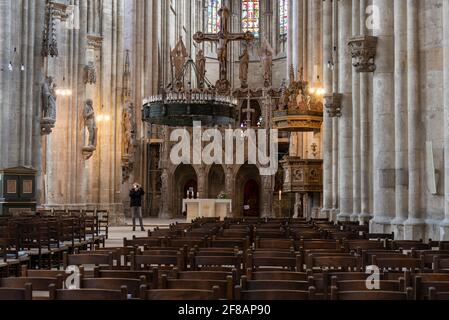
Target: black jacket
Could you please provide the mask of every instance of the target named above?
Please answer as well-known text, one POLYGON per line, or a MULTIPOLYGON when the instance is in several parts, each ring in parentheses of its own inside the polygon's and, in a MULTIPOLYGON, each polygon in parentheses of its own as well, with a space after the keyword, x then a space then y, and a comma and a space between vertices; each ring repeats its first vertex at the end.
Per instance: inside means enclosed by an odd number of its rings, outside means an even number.
POLYGON ((142 197, 145 193, 143 189, 141 188, 140 188, 136 191, 134 188, 130 190, 129 196, 131 200, 131 207, 141 207, 142 205, 142 197))

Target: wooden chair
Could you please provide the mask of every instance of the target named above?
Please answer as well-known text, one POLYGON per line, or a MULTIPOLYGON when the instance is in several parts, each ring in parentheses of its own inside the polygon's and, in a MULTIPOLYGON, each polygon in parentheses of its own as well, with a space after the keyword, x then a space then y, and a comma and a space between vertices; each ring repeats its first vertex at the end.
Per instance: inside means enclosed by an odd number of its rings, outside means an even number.
POLYGON ((421 273, 419 274, 412 275, 413 282, 415 295, 415 300, 424 300, 428 298, 428 290, 432 287, 439 291, 449 292, 449 274, 443 273, 444 274, 428 273, 421 273))
POLYGON ((340 292, 355 291, 380 290, 378 291, 405 292, 405 278, 397 281, 393 280, 379 280, 377 284, 378 284, 378 288, 372 289, 367 286, 366 280, 347 280, 339 281, 337 277, 333 277, 331 283, 331 287, 337 287, 340 292))
POLYGON ((378 258, 393 258, 397 257, 399 258, 404 257, 408 257, 400 250, 389 250, 385 249, 379 250, 373 250, 371 249, 367 250, 360 250, 356 253, 362 257, 362 263, 364 267, 373 265, 373 256, 375 256, 378 258))
POLYGON ((433 272, 436 273, 449 273, 449 256, 434 256, 433 259, 433 272))
POLYGON ((113 257, 112 253, 102 254, 74 254, 70 255, 65 252, 63 255, 63 266, 65 270, 69 266, 88 266, 86 265, 95 266, 101 266, 109 269, 113 269, 113 257))
POLYGON ((364 240, 347 240, 343 242, 343 247, 344 247, 346 251, 351 252, 351 251, 356 252, 360 252, 363 250, 384 250, 385 248, 385 243, 380 241, 364 240))
POLYGON ((170 270, 176 267, 181 270, 184 270, 186 263, 185 265, 184 255, 180 251, 175 255, 142 255, 131 253, 130 257, 131 265, 131 270, 144 270, 153 269, 154 267, 158 267, 160 271, 161 269, 170 270))
POLYGON ((255 257, 251 254, 247 254, 247 260, 246 267, 256 272, 261 270, 266 271, 285 271, 285 270, 298 272, 302 271, 302 266, 301 262, 302 260, 300 255, 296 255, 295 257, 271 257, 263 256, 255 257))
POLYGON ((108 278, 129 279, 141 280, 144 276, 146 286, 147 285, 150 289, 157 289, 159 281, 158 273, 158 268, 154 268, 150 271, 146 270, 139 270, 135 271, 127 270, 107 270, 96 267, 94 269, 94 278, 108 278))
POLYGON ((24 286, 26 287, 22 289, 14 288, 4 288, 0 287, 0 301, 5 300, 11 300, 15 301, 24 300, 32 300, 32 285, 28 283, 24 286))
POLYGON ((126 286, 122 286, 120 290, 111 290, 89 289, 73 289, 69 290, 61 289, 56 289, 55 285, 50 285, 49 288, 50 296, 50 300, 68 300, 91 301, 99 301, 108 300, 115 301, 124 300, 128 300, 128 291, 126 286))
POLYGON ((349 272, 360 271, 362 268, 361 257, 357 256, 343 255, 314 254, 313 254, 309 254, 307 264, 307 269, 314 270, 316 269, 321 270, 327 269, 345 271, 351 271, 349 272))
POLYGON ((428 293, 428 299, 431 300, 441 300, 448 301, 449 299, 449 291, 443 292, 438 291, 436 288, 432 287, 430 287, 428 293))
POLYGON ((258 249, 264 249, 289 250, 293 249, 295 245, 293 239, 278 239, 256 238, 255 244, 255 248, 258 249))
POLYGON ((405 250, 430 250, 431 248, 429 244, 425 244, 422 240, 418 241, 410 240, 394 240, 388 242, 388 247, 393 250, 398 250, 396 249, 405 250))
POLYGON ((333 286, 331 289, 331 300, 350 300, 355 301, 372 300, 370 301, 379 300, 391 301, 394 300, 413 300, 413 289, 409 287, 405 292, 391 291, 370 290, 360 291, 339 291, 337 287, 333 286))
POLYGON ((246 278, 249 280, 268 280, 291 281, 304 281, 304 282, 308 281, 312 274, 311 272, 301 272, 279 271, 261 271, 253 272, 253 269, 248 268, 246 274, 246 278))
POLYGON ((122 290, 122 287, 125 286, 127 290, 128 295, 134 298, 138 298, 140 293, 140 286, 147 285, 145 276, 141 276, 140 279, 120 278, 86 278, 88 279, 81 278, 80 283, 80 289, 93 289, 110 290, 117 291, 122 290))
POLYGON ((311 287, 307 291, 285 290, 251 290, 245 291, 239 286, 235 286, 235 300, 239 301, 241 300, 245 301, 252 300, 266 301, 283 300, 296 300, 294 301, 303 300, 315 300, 315 288, 311 287))
POLYGON ((219 287, 218 294, 220 299, 233 300, 233 293, 234 281, 233 276, 229 275, 225 280, 214 280, 205 278, 197 280, 191 279, 176 279, 168 278, 167 275, 162 275, 161 280, 161 285, 160 289, 183 289, 192 290, 190 289, 199 290, 210 290, 215 287, 219 287))
POLYGON ((173 279, 192 280, 200 280, 204 279, 211 280, 227 280, 230 275, 232 277, 234 284, 237 280, 237 270, 227 271, 181 271, 176 268, 175 267, 169 275, 169 277, 173 279))
POLYGON ((203 290, 181 289, 167 289, 147 290, 143 287, 141 287, 140 296, 140 300, 150 300, 185 301, 193 301, 198 300, 202 301, 213 300, 219 300, 219 287, 213 287, 212 290, 203 290))
POLYGON ((243 291, 266 290, 285 290, 302 291, 306 291, 313 286, 313 277, 309 277, 307 281, 277 280, 250 280, 245 276, 241 276, 240 286, 243 291))
POLYGON ((394 232, 393 232, 389 234, 381 233, 364 233, 363 237, 365 238, 363 239, 374 240, 394 240, 394 232))
POLYGON ((419 258, 420 259, 408 257, 397 257, 379 258, 376 254, 372 258, 373 264, 381 269, 387 270, 398 271, 411 270, 412 272, 419 271, 423 270, 424 266, 423 259, 419 258))
POLYGON ((202 256, 191 254, 190 257, 190 270, 197 271, 201 270, 212 271, 231 271, 235 270, 240 275, 242 268, 242 258, 240 254, 232 256, 202 256))
POLYGON ((26 277, 33 278, 50 278, 55 279, 60 277, 64 282, 66 279, 69 275, 69 273, 67 273, 63 270, 40 270, 30 269, 25 265, 23 265, 21 269, 21 277, 28 278, 26 277))

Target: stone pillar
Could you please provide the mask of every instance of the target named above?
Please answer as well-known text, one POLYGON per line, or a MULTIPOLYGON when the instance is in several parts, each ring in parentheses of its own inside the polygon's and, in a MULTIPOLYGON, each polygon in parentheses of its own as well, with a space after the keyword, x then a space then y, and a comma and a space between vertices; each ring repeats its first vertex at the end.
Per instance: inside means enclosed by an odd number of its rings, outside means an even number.
POLYGON ((352 91, 352 61, 348 43, 351 36, 352 9, 352 0, 343 0, 339 2, 339 47, 339 84, 340 92, 343 96, 342 103, 342 115, 339 121, 339 176, 340 182, 339 186, 340 206, 340 212, 338 215, 338 220, 349 220, 353 212, 353 183, 352 178, 353 172, 352 143, 352 91))
POLYGON ((288 0, 288 10, 289 24, 287 38, 287 55, 286 53, 287 59, 287 75, 289 72, 290 66, 292 65, 293 61, 293 36, 294 34, 293 29, 294 23, 293 6, 296 1, 294 0, 288 0))
MULTIPOLYGON (((440 225, 441 240, 449 240, 449 130, 444 130, 444 201, 444 206, 445 218, 440 225)), ((444 71, 443 69, 444 77, 444 90, 443 88, 444 96, 444 128, 449 128, 449 23, 448 19, 443 19, 443 47, 444 71)), ((449 1, 443 1, 443 17, 449 17, 449 1)))
MULTIPOLYGON (((370 73, 361 73, 360 76, 360 182, 361 213, 359 218, 362 223, 369 221, 372 217, 370 209, 370 182, 369 178, 370 174, 370 127, 369 116, 371 109, 369 98, 369 93, 370 73)), ((368 0, 360 0, 360 35, 363 36, 367 35, 366 20, 367 19, 366 10, 368 4, 368 0)))
MULTIPOLYGON (((0 33, 0 104, 1 108, 0 113, 0 144, 1 150, 7 150, 9 145, 13 144, 12 137, 8 132, 10 123, 9 118, 9 95, 6 93, 10 92, 9 85, 10 87, 10 79, 12 72, 8 69, 9 61, 11 61, 12 54, 11 41, 11 34, 10 29, 12 17, 12 7, 13 1, 3 0, 0 3, 0 30, 2 30, 0 33)), ((8 156, 8 152, 0 152, 0 168, 7 168, 9 165, 8 156)))
POLYGON ((407 0, 394 0, 394 14, 395 18, 394 23, 395 45, 395 134, 395 151, 396 183, 396 190, 395 194, 396 200, 396 216, 392 223, 395 234, 397 239, 403 239, 403 224, 408 215, 408 208, 407 165, 408 167, 407 158, 408 143, 407 134, 407 0))
POLYGON ((407 92, 408 100, 408 130, 409 128, 408 140, 409 192, 409 215, 408 219, 404 224, 404 234, 406 240, 423 239, 424 235, 425 221, 423 215, 424 213, 421 201, 421 176, 420 169, 422 166, 422 162, 420 158, 422 153, 422 146, 423 142, 420 137, 424 134, 421 131, 420 89, 419 80, 420 75, 419 68, 419 19, 418 12, 419 0, 407 0, 407 48, 408 54, 407 58, 408 72, 408 88, 407 92))
MULTIPOLYGON (((327 217, 330 217, 330 212, 332 208, 332 142, 332 119, 327 112, 324 112, 323 136, 323 189, 323 205, 322 214, 327 217)), ((323 65, 324 71, 323 75, 324 87, 326 94, 332 93, 332 70, 327 67, 329 62, 332 60, 332 52, 333 48, 332 43, 332 0, 325 0, 323 4, 323 65)))
MULTIPOLYGON (((339 181, 338 158, 338 153, 339 147, 338 143, 339 127, 338 123, 340 118, 334 117, 332 120, 332 201, 331 220, 336 221, 339 210, 339 181)), ((339 41, 338 38, 338 31, 339 27, 338 22, 338 1, 333 1, 333 15, 332 19, 333 27, 333 31, 332 35, 333 39, 333 59, 334 67, 333 71, 332 80, 333 93, 338 93, 339 91, 338 73, 339 67, 338 54, 338 50, 336 50, 339 41)))
POLYGON ((293 26, 293 45, 292 52, 293 56, 292 61, 296 73, 302 69, 303 65, 303 16, 304 18, 303 11, 303 0, 293 0, 292 10, 293 18, 292 22, 293 26))
POLYGON ((207 182, 207 178, 205 172, 205 168, 203 167, 198 167, 197 169, 198 185, 197 183, 198 189, 198 195, 200 199, 204 199, 207 198, 207 185, 206 187, 207 182))
POLYGON ((379 25, 375 25, 374 36, 378 36, 378 44, 376 62, 377 69, 376 69, 373 80, 373 133, 377 136, 373 141, 374 160, 373 165, 374 218, 371 222, 372 232, 381 233, 390 232, 391 228, 391 221, 394 217, 395 213, 395 200, 394 143, 392 139, 394 131, 394 53, 393 2, 390 0, 374 0, 373 5, 378 8, 380 14, 379 25))
POLYGON ((261 176, 262 187, 262 191, 261 195, 262 197, 261 216, 262 218, 269 217, 275 217, 276 215, 274 211, 273 212, 273 208, 274 180, 275 176, 261 176))
MULTIPOLYGON (((361 213, 361 191, 360 187, 361 179, 361 170, 360 155, 361 151, 360 146, 360 75, 353 66, 352 71, 352 91, 353 113, 353 129, 352 136, 353 148, 352 152, 353 162, 353 208, 351 218, 352 221, 358 221, 361 213)), ((358 36, 360 31, 360 1, 352 1, 352 19, 353 17, 352 34, 353 37, 358 36)))

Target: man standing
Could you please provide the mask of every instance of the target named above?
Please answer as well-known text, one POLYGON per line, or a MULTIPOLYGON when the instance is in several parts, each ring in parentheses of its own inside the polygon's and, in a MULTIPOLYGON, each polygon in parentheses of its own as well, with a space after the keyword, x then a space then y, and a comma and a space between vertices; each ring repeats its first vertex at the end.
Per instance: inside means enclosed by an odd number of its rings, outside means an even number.
POLYGON ((138 216, 140 224, 141 230, 141 231, 145 231, 143 224, 142 213, 142 198, 145 193, 143 189, 138 183, 134 183, 134 184, 129 194, 131 202, 131 210, 133 222, 133 231, 135 231, 136 227, 136 222, 135 220, 138 216))

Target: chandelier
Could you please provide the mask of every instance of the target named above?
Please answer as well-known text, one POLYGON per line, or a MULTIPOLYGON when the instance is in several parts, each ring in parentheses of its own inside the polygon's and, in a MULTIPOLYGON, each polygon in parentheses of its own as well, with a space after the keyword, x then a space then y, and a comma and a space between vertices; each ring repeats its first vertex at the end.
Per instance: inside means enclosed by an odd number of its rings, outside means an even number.
POLYGON ((221 126, 226 126, 235 122, 238 100, 229 95, 220 94, 220 91, 212 85, 205 75, 205 59, 201 52, 197 55, 195 63, 190 56, 187 60, 187 55, 185 47, 181 38, 172 53, 172 79, 170 84, 165 88, 160 88, 158 94, 144 99, 143 104, 143 111, 142 115, 143 121, 157 125, 166 125, 172 127, 192 127, 195 122, 201 122, 201 125, 206 127, 221 126))

